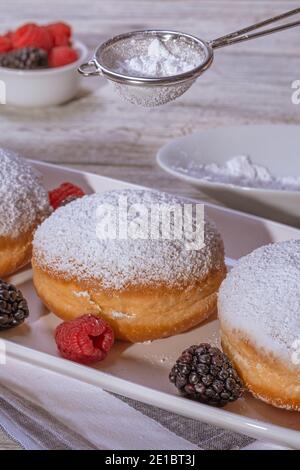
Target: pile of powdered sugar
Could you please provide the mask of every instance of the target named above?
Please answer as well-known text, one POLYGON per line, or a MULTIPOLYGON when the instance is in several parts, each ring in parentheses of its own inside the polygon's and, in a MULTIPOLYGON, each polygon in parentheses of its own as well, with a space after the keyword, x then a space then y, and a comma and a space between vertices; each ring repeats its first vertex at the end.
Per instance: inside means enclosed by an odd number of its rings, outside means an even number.
POLYGON ((161 283, 170 286, 184 287, 204 277, 213 269, 222 268, 224 255, 223 244, 221 238, 213 224, 205 222, 205 246, 199 250, 186 250, 183 239, 123 239, 100 238, 97 234, 97 225, 99 221, 99 207, 117 207, 120 196, 126 197, 129 207, 135 204, 140 204, 149 209, 155 204, 183 204, 184 200, 160 192, 141 190, 122 190, 86 196, 73 202, 68 205, 57 210, 47 219, 41 225, 36 232, 34 240, 34 257, 37 264, 43 269, 49 269, 61 275, 66 279, 75 279, 79 281, 86 281, 95 280, 105 288, 110 289, 121 290, 130 285, 137 285, 154 286, 161 283))
POLYGON ((186 47, 184 52, 178 46, 177 50, 171 52, 165 43, 157 38, 152 40, 148 47, 147 53, 142 53, 139 55, 118 62, 116 70, 119 73, 137 77, 154 78, 171 76, 181 74, 193 69, 201 64, 202 59, 199 58, 199 53, 195 53, 195 51, 186 47))
POLYGON ((39 219, 50 211, 48 197, 48 195, 42 184, 40 177, 30 164, 14 152, 0 148, 0 237, 10 237, 14 238, 30 229, 39 219))
POLYGON ((293 356, 300 338, 300 240, 294 240, 261 247, 239 261, 232 269, 223 283, 219 293, 219 314, 221 322, 234 329, 243 333, 255 345, 269 353, 273 353, 277 358, 287 360, 291 365, 293 356))
POLYGON ((253 188, 281 190, 300 191, 300 176, 296 177, 290 176, 283 176, 277 177, 272 174, 269 169, 261 165, 254 164, 249 156, 242 155, 231 158, 223 164, 212 163, 206 164, 197 164, 191 161, 186 168, 180 166, 176 167, 177 170, 189 176, 198 178, 200 180, 217 183, 222 183, 253 188))

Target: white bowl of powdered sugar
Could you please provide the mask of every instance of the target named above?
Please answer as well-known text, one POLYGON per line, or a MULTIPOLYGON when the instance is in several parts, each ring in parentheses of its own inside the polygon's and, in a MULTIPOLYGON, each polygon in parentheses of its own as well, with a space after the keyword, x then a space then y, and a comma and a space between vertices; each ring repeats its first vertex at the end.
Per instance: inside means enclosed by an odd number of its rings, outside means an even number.
POLYGON ((275 125, 266 125, 262 126, 244 126, 213 129, 177 139, 169 143, 159 151, 157 159, 160 166, 168 172, 194 185, 211 198, 233 208, 300 227, 300 134, 298 126, 275 125))

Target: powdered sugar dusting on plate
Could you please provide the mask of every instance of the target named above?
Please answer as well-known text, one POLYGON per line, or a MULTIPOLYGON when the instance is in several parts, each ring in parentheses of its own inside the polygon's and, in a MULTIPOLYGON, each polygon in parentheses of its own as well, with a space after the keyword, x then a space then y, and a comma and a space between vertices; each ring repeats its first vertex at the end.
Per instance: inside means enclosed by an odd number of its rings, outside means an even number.
POLYGON ((234 266, 221 286, 219 294, 219 316, 221 321, 233 328, 241 331, 256 345, 274 354, 279 358, 285 358, 291 365, 296 343, 300 338, 300 239, 263 246, 243 258, 234 266))
POLYGON ((251 188, 288 191, 300 191, 300 176, 274 176, 267 167, 260 165, 254 164, 250 157, 245 155, 239 155, 228 160, 223 164, 212 163, 202 164, 196 163, 190 159, 186 167, 173 165, 173 169, 191 177, 197 178, 201 181, 205 181, 213 183, 219 183, 251 188))
POLYGON ((184 241, 179 239, 114 239, 102 239, 97 237, 96 229, 97 223, 97 210, 100 205, 107 204, 116 206, 121 196, 126 196, 130 207, 134 204, 141 203, 148 208, 153 204, 182 204, 186 202, 181 198, 154 191, 140 190, 123 190, 85 196, 54 212, 37 230, 34 241, 34 257, 37 264, 43 269, 49 269, 62 275, 65 279, 94 280, 101 282, 103 287, 108 289, 123 290, 127 285, 138 286, 155 286, 161 283, 182 288, 190 285, 192 281, 201 280, 207 276, 211 270, 223 269, 224 263, 224 252, 222 240, 214 225, 207 221, 205 223, 205 246, 199 250, 185 250, 184 241))
POLYGON ((43 186, 39 175, 30 165, 30 164, 14 152, 0 148, 0 237, 10 237, 15 238, 28 230, 42 217, 50 211, 47 193, 43 186))

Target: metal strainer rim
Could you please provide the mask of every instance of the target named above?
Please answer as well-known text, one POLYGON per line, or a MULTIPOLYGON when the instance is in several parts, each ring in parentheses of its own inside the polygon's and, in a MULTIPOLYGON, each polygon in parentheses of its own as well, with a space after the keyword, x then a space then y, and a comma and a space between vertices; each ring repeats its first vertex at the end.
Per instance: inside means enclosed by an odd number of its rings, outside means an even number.
POLYGON ((194 80, 198 77, 208 68, 209 68, 213 60, 213 48, 207 42, 192 35, 177 31, 165 30, 139 30, 122 34, 114 37, 101 44, 96 50, 93 59, 94 63, 101 73, 109 79, 124 85, 141 86, 168 86, 185 82, 190 80, 194 80), (128 39, 131 37, 141 35, 147 35, 147 34, 155 36, 160 35, 169 35, 177 37, 184 37, 195 43, 196 45, 201 46, 202 51, 205 53, 205 58, 201 64, 194 68, 186 72, 175 75, 163 77, 138 77, 121 74, 105 66, 99 58, 104 50, 108 47, 113 45, 117 42, 128 39))

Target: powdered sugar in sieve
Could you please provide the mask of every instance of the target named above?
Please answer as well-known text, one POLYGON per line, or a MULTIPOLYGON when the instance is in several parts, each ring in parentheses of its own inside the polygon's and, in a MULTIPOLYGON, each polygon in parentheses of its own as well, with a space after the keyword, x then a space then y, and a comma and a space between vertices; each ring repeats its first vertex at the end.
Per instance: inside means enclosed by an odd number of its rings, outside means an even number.
POLYGON ((119 96, 132 103, 146 107, 150 107, 164 104, 175 99, 189 89, 195 79, 191 76, 186 77, 185 75, 202 66, 206 58, 205 48, 181 35, 164 34, 154 35, 146 32, 138 33, 132 37, 124 37, 113 44, 109 44, 99 52, 99 60, 105 68, 122 77, 130 77, 131 82, 128 84, 118 81, 111 82, 119 96), (136 82, 141 79, 145 82, 136 82), (182 80, 177 79, 182 75, 182 80), (177 77, 173 82, 172 77, 177 77))
POLYGON ((106 77, 120 96, 131 103, 147 107, 151 107, 164 104, 177 98, 190 88, 196 79, 210 64, 212 60, 212 49, 203 41, 190 35, 177 32, 147 30, 128 33, 113 38, 98 47, 95 53, 94 59, 87 64, 82 65, 79 70, 84 76, 101 75, 106 77), (96 66, 97 71, 91 69, 96 66))

